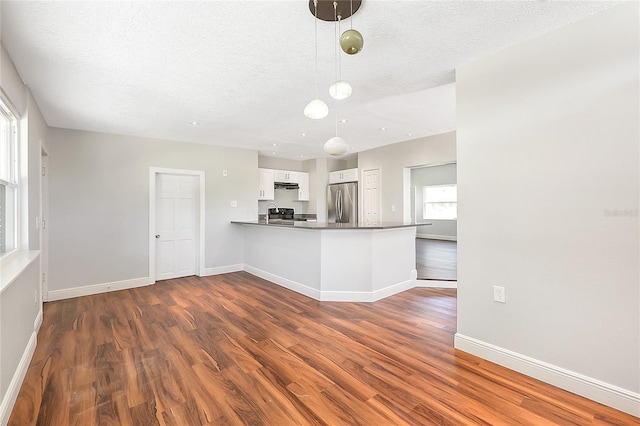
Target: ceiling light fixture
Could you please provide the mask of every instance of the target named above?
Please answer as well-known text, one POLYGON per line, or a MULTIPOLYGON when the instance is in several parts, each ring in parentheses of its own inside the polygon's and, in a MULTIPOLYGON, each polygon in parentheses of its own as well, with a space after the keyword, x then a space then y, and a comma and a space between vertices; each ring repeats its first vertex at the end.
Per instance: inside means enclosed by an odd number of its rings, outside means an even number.
MULTIPOLYGON (((331 97, 335 99, 340 100, 348 98, 352 93, 352 88, 350 84, 341 78, 341 60, 336 47, 336 73, 337 77, 335 82, 329 87, 329 92, 331 97)), ((338 36, 340 33, 340 26, 341 16, 337 15, 337 25, 335 29, 336 44, 337 46, 338 40, 338 36)), ((334 2, 334 7, 337 13, 337 2, 334 2)))
POLYGON ((364 40, 362 34, 356 30, 353 29, 353 0, 350 1, 351 7, 351 20, 351 28, 343 33, 340 38, 340 44, 343 51, 349 55, 353 55, 359 53, 362 49, 364 44, 364 40))
MULTIPOLYGON (((334 97, 336 100, 335 123, 336 136, 329 139, 324 145, 324 151, 331 155, 338 156, 348 152, 348 145, 344 139, 338 136, 338 120, 337 101, 339 98, 334 97)), ((339 56, 338 51, 338 26, 337 3, 336 1, 333 2, 334 10, 335 25, 336 35, 335 44, 336 78, 337 82, 339 82, 338 69, 337 65, 339 56)))
POLYGON ((317 10, 318 0, 313 0, 314 8, 314 17, 315 39, 315 71, 316 93, 316 98, 307 105, 304 110, 304 114, 307 118, 314 119, 320 119, 325 118, 328 114, 328 107, 325 102, 318 98, 318 53, 317 20, 317 10))

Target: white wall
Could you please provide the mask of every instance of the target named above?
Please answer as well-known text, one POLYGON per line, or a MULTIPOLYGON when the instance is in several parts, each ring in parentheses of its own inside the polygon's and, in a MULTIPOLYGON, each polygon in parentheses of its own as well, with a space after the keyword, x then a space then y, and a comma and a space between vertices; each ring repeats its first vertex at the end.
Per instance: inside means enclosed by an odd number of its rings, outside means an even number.
POLYGON ((258 167, 262 168, 282 170, 295 171, 303 171, 302 161, 293 160, 274 157, 264 156, 258 156, 258 167))
POLYGON ((640 361, 639 139, 639 83, 638 2, 618 6, 577 23, 471 63, 457 70, 457 109, 459 218, 458 223, 458 332, 456 346, 640 416, 640 361), (492 302, 493 285, 505 286, 507 304, 492 302), (612 217, 612 211, 624 212, 612 217))
POLYGON ((414 211, 411 216, 417 222, 428 222, 432 225, 417 228, 417 237, 428 238, 450 240, 456 240, 457 236, 457 220, 449 220, 423 219, 424 204, 423 191, 424 186, 452 184, 457 184, 457 178, 456 163, 443 165, 422 167, 411 169, 411 189, 415 194, 415 206, 414 211))
POLYGON ((206 172, 205 215, 205 268, 222 268, 240 264, 243 260, 241 230, 239 226, 230 224, 230 220, 254 220, 257 216, 258 164, 256 151, 197 144, 60 129, 51 129, 49 142, 50 236, 50 253, 49 290, 53 291, 148 277, 149 167, 200 170, 206 172), (231 201, 237 201, 237 208, 230 207, 231 201), (223 177, 223 170, 227 170, 227 176, 223 177))
POLYGON ((382 210, 380 214, 381 220, 387 222, 402 222, 405 217, 404 208, 410 208, 410 203, 406 203, 410 194, 404 193, 410 189, 409 181, 405 182, 406 173, 404 169, 411 167, 456 162, 456 132, 449 132, 441 134, 414 140, 385 146, 358 153, 358 166, 360 173, 364 170, 379 168, 381 178, 382 210), (395 213, 390 209, 395 205, 395 213))
MULTIPOLYGON (((35 258, 30 264, 19 262, 24 268, 14 281, 0 292, 0 424, 6 424, 21 384, 22 379, 35 348, 36 338, 42 313, 42 304, 39 298, 40 292, 40 269, 38 255, 34 254, 35 258)), ((29 179, 21 188, 25 201, 22 205, 21 219, 22 237, 21 248, 25 250, 38 249, 39 239, 38 230, 35 229, 35 218, 39 213, 40 184, 39 179, 41 144, 45 143, 46 124, 28 89, 23 83, 4 47, 0 46, 0 88, 20 114, 20 132, 21 148, 26 148, 27 152, 21 151, 20 155, 27 168, 24 174, 29 179)), ((0 264, 0 275, 3 268, 0 264)))

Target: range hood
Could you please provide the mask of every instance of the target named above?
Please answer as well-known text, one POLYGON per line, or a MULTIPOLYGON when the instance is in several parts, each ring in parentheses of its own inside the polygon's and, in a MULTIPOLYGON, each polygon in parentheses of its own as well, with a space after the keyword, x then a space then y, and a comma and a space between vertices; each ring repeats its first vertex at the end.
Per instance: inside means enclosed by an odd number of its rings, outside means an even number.
POLYGON ((276 182, 274 182, 274 188, 277 189, 293 190, 297 190, 300 188, 299 187, 298 183, 277 182, 276 182))

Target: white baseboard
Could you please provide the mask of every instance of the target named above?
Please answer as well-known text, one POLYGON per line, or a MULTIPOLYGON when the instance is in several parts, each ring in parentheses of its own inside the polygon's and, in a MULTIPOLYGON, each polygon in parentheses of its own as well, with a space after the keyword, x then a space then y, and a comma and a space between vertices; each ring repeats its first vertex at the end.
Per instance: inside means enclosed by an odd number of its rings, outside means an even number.
POLYGON ((453 241, 457 241, 457 236, 449 236, 433 234, 429 234, 417 233, 416 236, 417 238, 430 239, 440 240, 453 241))
POLYGON ((319 301, 322 294, 317 290, 300 283, 275 275, 254 267, 244 264, 244 271, 248 272, 259 277, 279 285, 290 290, 294 291, 319 301))
POLYGON ((31 360, 35 351, 37 340, 37 333, 33 332, 29 340, 18 365, 0 405, 0 425, 5 426, 7 425, 10 415, 16 400, 31 360))
POLYGON ((320 301, 345 302, 374 302, 393 295, 410 289, 415 287, 413 280, 409 280, 372 292, 352 292, 330 291, 320 291, 320 301))
POLYGON ((275 275, 249 265, 244 265, 245 271, 264 279, 301 294, 319 301, 344 302, 371 302, 376 301, 415 287, 416 282, 415 278, 417 271, 412 271, 410 279, 406 281, 395 284, 373 292, 339 291, 319 291, 300 283, 275 275))
POLYGON ((222 274, 234 272, 243 271, 245 266, 242 264, 236 264, 234 265, 230 265, 218 267, 209 268, 205 268, 203 276, 209 276, 222 274))
POLYGON ((103 293, 113 291, 128 289, 150 285, 149 277, 142 278, 132 279, 105 283, 58 290, 50 290, 48 293, 48 300, 52 301, 103 293))
POLYGON ((371 297, 370 301, 372 302, 380 300, 413 288, 415 287, 415 280, 409 280, 381 289, 371 293, 371 297))
POLYGON ((450 288, 457 289, 457 281, 432 280, 426 280, 422 279, 417 281, 416 287, 425 288, 450 288))
POLYGON ((461 334, 456 332, 454 343, 455 348, 464 351, 526 375, 606 405, 635 416, 640 417, 640 393, 635 393, 581 374, 499 347, 461 334))
POLYGON ((43 314, 42 305, 40 305, 40 309, 34 321, 34 332, 37 334, 39 330, 43 320, 43 314))

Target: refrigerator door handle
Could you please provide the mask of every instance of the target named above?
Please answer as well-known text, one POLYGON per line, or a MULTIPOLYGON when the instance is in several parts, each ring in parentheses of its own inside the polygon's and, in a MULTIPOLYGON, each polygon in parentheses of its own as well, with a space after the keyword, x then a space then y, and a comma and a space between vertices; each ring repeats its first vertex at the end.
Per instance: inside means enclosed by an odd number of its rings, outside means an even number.
POLYGON ((337 224, 342 222, 342 191, 338 189, 336 196, 336 215, 337 221, 336 219, 337 224))

